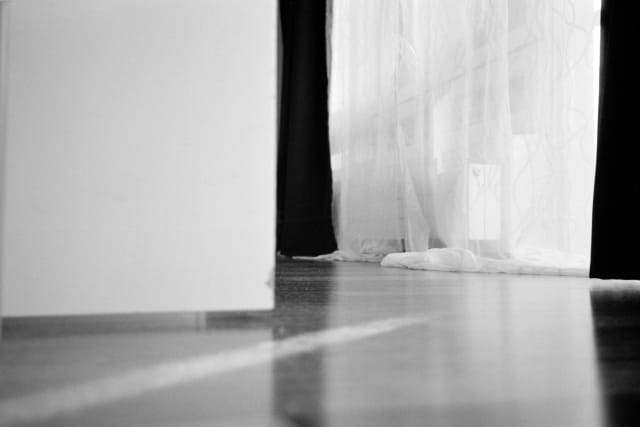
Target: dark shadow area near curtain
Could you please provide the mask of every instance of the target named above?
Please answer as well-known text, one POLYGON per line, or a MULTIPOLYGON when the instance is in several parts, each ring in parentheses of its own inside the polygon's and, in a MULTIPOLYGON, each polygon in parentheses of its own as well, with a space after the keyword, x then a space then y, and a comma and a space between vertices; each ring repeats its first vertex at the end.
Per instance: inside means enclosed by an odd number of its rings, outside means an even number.
POLYGON ((332 186, 329 146, 327 53, 326 48, 326 1, 310 0, 280 0, 281 50, 280 115, 278 150, 277 221, 277 249, 284 255, 315 255, 332 252, 337 248, 331 219, 332 186))
POLYGON ((638 257, 640 242, 640 214, 634 207, 640 199, 640 170, 638 166, 640 138, 638 123, 640 116, 640 77, 636 63, 640 46, 640 27, 638 23, 640 4, 626 1, 604 0, 602 6, 602 32, 598 143, 594 197, 590 277, 606 279, 640 279, 640 264, 638 257))
POLYGON ((605 421, 604 426, 640 426, 640 394, 637 387, 640 382, 640 358, 636 356, 640 353, 640 289, 633 285, 626 286, 622 285, 613 286, 608 285, 600 287, 592 287, 590 295, 593 318, 597 360, 605 421))

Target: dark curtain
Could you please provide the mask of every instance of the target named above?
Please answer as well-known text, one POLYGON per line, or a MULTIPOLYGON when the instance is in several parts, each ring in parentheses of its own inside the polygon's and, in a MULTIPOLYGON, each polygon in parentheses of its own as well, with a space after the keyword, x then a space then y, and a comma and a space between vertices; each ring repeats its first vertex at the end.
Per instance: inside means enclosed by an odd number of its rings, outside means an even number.
POLYGON ((278 151, 277 216, 277 249, 284 255, 315 255, 332 252, 336 247, 331 215, 332 191, 328 127, 328 92, 327 59, 325 28, 326 22, 326 5, 324 0, 280 0, 281 45, 280 70, 280 121, 278 151))
POLYGON ((640 279, 640 212, 634 207, 640 200, 640 168, 638 155, 640 142, 640 74, 636 62, 640 48, 640 27, 638 23, 640 2, 619 0, 604 0, 602 10, 601 60, 598 143, 594 195, 593 222, 590 276, 595 278, 640 279))

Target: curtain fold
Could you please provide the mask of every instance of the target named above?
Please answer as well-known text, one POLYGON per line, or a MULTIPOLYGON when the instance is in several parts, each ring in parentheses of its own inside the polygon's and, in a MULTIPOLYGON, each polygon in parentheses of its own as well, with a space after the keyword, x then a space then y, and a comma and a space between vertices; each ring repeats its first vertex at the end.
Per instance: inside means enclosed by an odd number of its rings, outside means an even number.
POLYGON ((635 63, 640 39, 640 28, 637 24, 637 18, 640 14, 640 5, 636 2, 626 2, 611 0, 604 0, 602 7, 602 51, 597 161, 594 198, 590 277, 606 279, 640 279, 640 263, 638 259, 638 244, 640 240, 640 221, 634 202, 640 198, 640 180, 638 176, 638 139, 637 120, 639 113, 640 84, 635 63))
POLYGON ((331 148, 336 212, 335 224, 340 252, 333 258, 379 260, 386 256, 385 265, 447 270, 587 275, 589 262, 595 151, 593 31, 599 17, 591 0, 334 0, 330 97, 331 148))
POLYGON ((328 119, 328 86, 326 38, 325 34, 326 6, 324 1, 312 0, 279 0, 282 43, 280 79, 280 122, 278 148, 277 205, 277 249, 285 255, 315 255, 333 251, 336 247, 331 215, 332 187, 329 152, 328 119))

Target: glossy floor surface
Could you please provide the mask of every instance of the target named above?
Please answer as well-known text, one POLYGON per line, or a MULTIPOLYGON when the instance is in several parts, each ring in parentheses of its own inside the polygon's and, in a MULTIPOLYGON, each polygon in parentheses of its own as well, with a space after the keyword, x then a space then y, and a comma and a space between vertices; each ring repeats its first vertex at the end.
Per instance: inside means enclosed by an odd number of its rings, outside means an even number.
POLYGON ((59 426, 565 426, 640 425, 640 285, 623 286, 588 279, 433 272, 383 268, 374 264, 278 260, 276 287, 277 307, 273 313, 231 317, 202 314, 105 317, 6 321, 0 352, 0 425, 59 426))

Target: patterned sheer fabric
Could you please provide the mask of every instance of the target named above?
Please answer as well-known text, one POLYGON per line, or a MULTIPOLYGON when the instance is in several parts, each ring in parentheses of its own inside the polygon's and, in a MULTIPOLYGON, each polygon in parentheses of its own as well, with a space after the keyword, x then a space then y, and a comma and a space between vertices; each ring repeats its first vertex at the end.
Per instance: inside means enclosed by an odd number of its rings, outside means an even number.
POLYGON ((393 252, 386 265, 454 270, 468 253, 483 265, 498 262, 508 272, 585 275, 588 271, 595 150, 595 96, 594 32, 599 22, 599 13, 592 0, 333 0, 332 13, 330 89, 330 119, 332 162, 335 186, 334 219, 340 250, 333 258, 377 260, 393 252), (423 259, 439 259, 444 253, 450 263, 444 266, 423 259))

